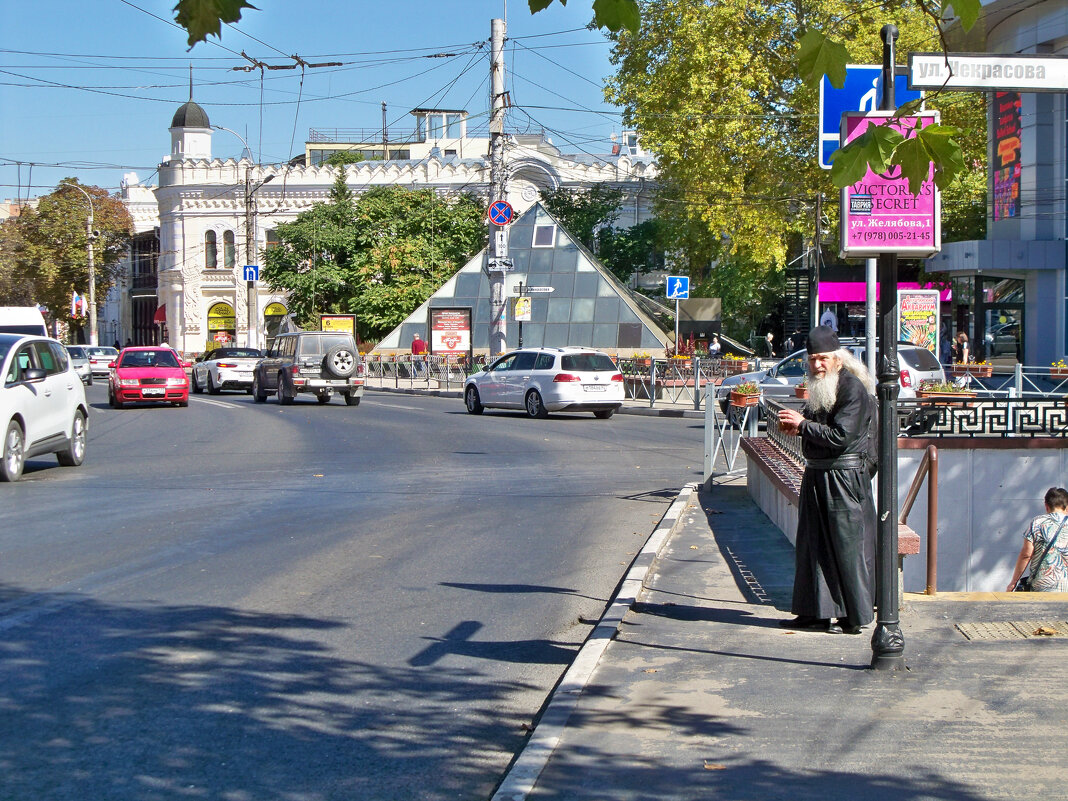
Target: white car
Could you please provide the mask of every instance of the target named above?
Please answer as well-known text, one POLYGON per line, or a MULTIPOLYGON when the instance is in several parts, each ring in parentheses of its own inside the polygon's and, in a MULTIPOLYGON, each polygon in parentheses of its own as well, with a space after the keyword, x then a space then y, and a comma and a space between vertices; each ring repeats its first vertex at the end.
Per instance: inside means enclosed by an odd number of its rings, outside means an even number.
POLYGON ((109 365, 117 359, 119 351, 113 347, 107 346, 95 346, 89 345, 84 347, 89 359, 92 375, 107 377, 110 371, 109 365))
POLYGON ((92 385, 93 381, 93 377, 91 365, 85 346, 75 345, 67 345, 66 349, 70 358, 75 371, 79 376, 85 385, 92 385))
POLYGON ((11 482, 20 479, 27 458, 54 452, 62 466, 80 466, 86 455, 88 410, 83 383, 75 371, 63 345, 54 339, 14 334, 0 334, 0 369, 4 378, 0 391, 0 424, 4 433, 0 467, 0 480, 11 482))
POLYGON ((200 393, 206 390, 211 394, 217 394, 224 389, 244 390, 251 395, 255 366, 264 357, 260 350, 249 348, 219 348, 205 354, 193 364, 191 372, 191 388, 194 393, 200 393))
POLYGON ((485 408, 522 409, 531 417, 544 418, 551 412, 592 412, 597 418, 608 419, 622 406, 624 398, 623 376, 618 367, 608 355, 587 347, 521 349, 505 354, 481 371, 470 376, 465 382, 464 397, 467 412, 480 415, 485 408))

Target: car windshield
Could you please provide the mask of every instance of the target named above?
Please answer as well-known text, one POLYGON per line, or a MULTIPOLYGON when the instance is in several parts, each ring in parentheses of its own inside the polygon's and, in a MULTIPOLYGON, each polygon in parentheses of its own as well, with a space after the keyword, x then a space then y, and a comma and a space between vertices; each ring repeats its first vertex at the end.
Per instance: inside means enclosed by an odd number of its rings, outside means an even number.
POLYGON ((254 349, 240 348, 230 348, 226 349, 220 349, 214 352, 210 358, 216 359, 233 358, 261 358, 260 352, 254 349))
POLYGON ((83 360, 87 358, 84 348, 75 346, 68 346, 67 350, 70 356, 75 359, 81 359, 83 360))
POLYGON ((180 367, 174 352, 169 350, 152 350, 150 351, 128 351, 124 353, 120 366, 125 368, 134 367, 180 367))
POLYGON ((931 352, 925 348, 910 348, 899 350, 899 354, 903 361, 911 367, 916 370, 925 372, 936 371, 940 368, 939 362, 931 352))
POLYGON ((561 369, 567 371, 586 372, 599 371, 613 371, 617 369, 611 358, 604 354, 595 352, 568 354, 561 357, 561 369))

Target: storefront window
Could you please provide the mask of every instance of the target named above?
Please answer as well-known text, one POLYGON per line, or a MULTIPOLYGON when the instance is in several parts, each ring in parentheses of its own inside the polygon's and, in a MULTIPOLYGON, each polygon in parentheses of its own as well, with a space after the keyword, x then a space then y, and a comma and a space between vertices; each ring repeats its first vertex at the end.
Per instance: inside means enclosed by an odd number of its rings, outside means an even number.
POLYGON ((236 316, 233 306, 226 302, 217 302, 208 308, 207 326, 208 334, 206 345, 206 349, 211 350, 217 347, 232 344, 236 338, 236 316))

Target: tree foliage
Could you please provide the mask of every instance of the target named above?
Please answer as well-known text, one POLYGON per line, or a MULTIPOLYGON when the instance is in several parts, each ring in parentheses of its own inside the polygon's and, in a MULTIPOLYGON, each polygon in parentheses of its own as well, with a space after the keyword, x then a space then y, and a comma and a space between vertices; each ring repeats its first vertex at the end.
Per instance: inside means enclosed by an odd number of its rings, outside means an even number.
POLYGON ((127 253, 133 227, 129 213, 121 200, 100 187, 80 185, 75 179, 67 179, 52 192, 41 197, 36 208, 24 207, 20 215, 0 223, 0 305, 30 305, 38 303, 47 306, 57 319, 69 319, 72 291, 88 296, 88 277, 87 221, 90 201, 72 185, 79 186, 90 195, 93 210, 95 294, 98 306, 121 273, 121 262, 127 253))
POLYGON ((340 174, 332 188, 329 201, 316 206, 275 229, 280 244, 265 251, 262 276, 274 290, 288 292, 290 309, 301 325, 315 325, 322 313, 356 313, 360 339, 377 340, 387 333, 431 295, 487 241, 483 203, 469 194, 444 199, 431 189, 412 190, 398 187, 375 187, 355 198, 340 174))
POLYGON ((664 269, 664 257, 660 222, 654 218, 625 229, 603 228, 598 231, 598 258, 623 284, 629 284, 634 274, 643 275, 658 270, 664 269))

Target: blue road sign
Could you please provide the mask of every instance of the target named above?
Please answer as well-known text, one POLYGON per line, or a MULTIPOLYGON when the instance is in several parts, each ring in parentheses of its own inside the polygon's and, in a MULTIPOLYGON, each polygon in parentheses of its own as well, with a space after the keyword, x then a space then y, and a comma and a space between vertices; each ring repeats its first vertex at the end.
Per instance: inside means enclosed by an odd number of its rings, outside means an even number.
POLYGON ((247 282, 255 282, 259 280, 259 265, 244 265, 243 270, 244 280, 247 282))
MULTIPOLYGON (((848 65, 845 83, 841 89, 835 89, 825 75, 820 85, 819 128, 819 163, 821 168, 831 169, 831 154, 840 147, 840 135, 841 115, 846 112, 877 111, 882 93, 882 67, 870 65, 848 65)), ((895 75, 895 104, 900 106, 910 101, 922 98, 922 91, 908 89, 908 75, 903 73, 895 75)))
POLYGON ((508 224, 512 221, 514 213, 512 206, 507 201, 499 200, 491 204, 488 210, 488 215, 490 220, 494 225, 503 226, 508 224))
POLYGON ((666 295, 667 299, 688 299, 689 289, 689 276, 668 276, 666 280, 666 295))

